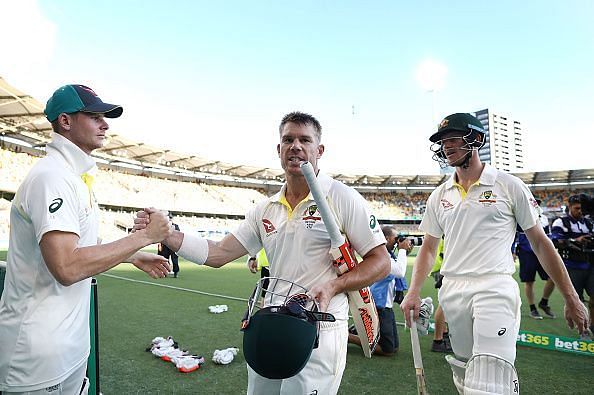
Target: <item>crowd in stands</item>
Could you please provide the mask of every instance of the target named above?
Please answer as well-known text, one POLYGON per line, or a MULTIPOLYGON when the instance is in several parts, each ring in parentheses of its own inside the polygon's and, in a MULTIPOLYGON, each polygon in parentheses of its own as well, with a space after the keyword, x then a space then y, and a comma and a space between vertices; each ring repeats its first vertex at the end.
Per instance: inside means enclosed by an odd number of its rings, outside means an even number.
POLYGON ((425 209, 427 199, 430 193, 426 192, 415 192, 410 194, 399 192, 384 192, 376 193, 364 193, 363 195, 370 203, 374 211, 378 213, 378 217, 384 219, 394 218, 395 219, 421 219, 425 209))
MULTIPOLYGON (((200 231, 208 238, 219 238, 237 226, 238 220, 223 219, 227 216, 242 216, 256 203, 266 197, 264 190, 233 187, 194 182, 184 182, 124 173, 101 169, 97 175, 94 187, 96 198, 102 207, 122 207, 139 208, 152 206, 178 212, 197 213, 193 216, 181 216, 175 219, 182 229, 200 231)), ((420 220, 424 213, 426 202, 430 192, 420 191, 409 193, 395 191, 362 193, 369 202, 379 220, 420 220)), ((18 153, 0 148, 0 192, 14 193, 32 166, 39 159, 26 153, 18 153)), ((105 240, 112 240, 122 237, 132 223, 133 212, 120 212, 103 209, 100 233, 105 240)), ((549 217, 557 217, 571 194, 583 192, 593 195, 594 190, 573 190, 545 189, 534 191, 534 196, 542 200, 542 206, 549 217)), ((3 198, 0 202, 0 241, 8 239, 9 213, 9 202, 3 198)), ((396 225, 401 233, 417 233, 417 224, 396 225)))
POLYGON ((115 206, 142 207, 150 206, 167 208, 168 210, 201 213, 236 215, 243 215, 257 202, 264 198, 263 194, 253 189, 220 186, 202 183, 183 182, 122 173, 109 170, 100 170, 96 178, 94 191, 98 201, 102 204, 115 206))
POLYGON ((25 153, 17 153, 4 149, 0 149, 0 176, 1 190, 6 191, 15 192, 22 181, 38 158, 25 153))

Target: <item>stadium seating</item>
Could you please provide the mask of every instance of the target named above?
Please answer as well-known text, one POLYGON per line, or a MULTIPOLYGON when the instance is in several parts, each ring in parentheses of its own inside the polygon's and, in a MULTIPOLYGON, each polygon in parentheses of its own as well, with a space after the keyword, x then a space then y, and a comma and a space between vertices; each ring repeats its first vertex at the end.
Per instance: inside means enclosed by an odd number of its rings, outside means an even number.
MULTIPOLYGON (((101 169, 96 178, 94 192, 102 208, 101 213, 100 236, 107 241, 114 240, 124 236, 133 222, 134 209, 151 206, 186 214, 175 218, 181 229, 200 232, 207 237, 216 239, 222 237, 238 225, 239 220, 225 218, 229 216, 236 218, 243 216, 256 203, 266 197, 265 191, 261 190, 194 182, 185 182, 145 176, 128 174, 107 169, 101 169)), ((398 232, 413 233, 418 231, 417 223, 423 216, 429 192, 421 191, 405 193, 397 191, 363 193, 380 221, 403 221, 397 224, 398 232)), ((25 153, 18 153, 5 149, 0 149, 0 192, 13 194, 38 158, 25 153)), ((576 192, 576 190, 548 189, 534 190, 534 196, 542 200, 545 213, 551 217, 557 216, 570 195, 576 192)), ((9 225, 9 200, 0 199, 0 244, 7 242, 9 225)), ((593 190, 583 190, 579 191, 592 194, 593 190)))

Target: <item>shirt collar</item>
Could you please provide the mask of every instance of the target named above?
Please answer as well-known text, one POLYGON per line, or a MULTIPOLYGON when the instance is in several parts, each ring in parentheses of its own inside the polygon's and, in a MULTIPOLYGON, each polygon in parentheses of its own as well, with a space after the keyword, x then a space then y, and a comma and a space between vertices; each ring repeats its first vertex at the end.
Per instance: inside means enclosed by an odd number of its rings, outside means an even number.
POLYGON ((580 223, 585 223, 584 217, 582 215, 581 219, 577 219, 572 216, 569 214, 567 214, 568 218, 569 218, 571 223, 579 224, 580 223))
MULTIPOLYGON (((494 185, 497 175, 497 169, 486 162, 482 171, 478 181, 479 185, 494 185)), ((446 182, 446 188, 448 189, 454 187, 456 183, 455 176, 456 178, 456 174, 454 171, 446 182)))
POLYGON ((85 173, 91 174, 96 173, 97 167, 94 159, 65 137, 57 133, 52 133, 52 141, 46 145, 46 151, 49 156, 60 158, 78 175, 85 173))

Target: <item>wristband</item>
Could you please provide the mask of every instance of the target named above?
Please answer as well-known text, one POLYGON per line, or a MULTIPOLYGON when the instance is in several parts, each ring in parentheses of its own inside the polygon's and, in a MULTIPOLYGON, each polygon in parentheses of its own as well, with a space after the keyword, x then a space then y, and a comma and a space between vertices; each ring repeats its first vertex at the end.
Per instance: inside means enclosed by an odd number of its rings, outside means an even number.
POLYGON ((191 235, 184 232, 184 238, 180 247, 176 254, 188 260, 197 264, 201 265, 205 263, 208 257, 209 246, 208 245, 208 241, 202 237, 198 235, 191 235))

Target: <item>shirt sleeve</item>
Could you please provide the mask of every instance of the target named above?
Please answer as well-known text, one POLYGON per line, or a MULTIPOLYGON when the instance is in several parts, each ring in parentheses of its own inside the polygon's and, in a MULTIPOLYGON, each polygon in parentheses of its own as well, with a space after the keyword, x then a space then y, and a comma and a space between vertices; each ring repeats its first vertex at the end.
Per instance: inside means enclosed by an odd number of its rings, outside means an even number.
POLYGON ((560 240, 569 239, 568 235, 569 229, 565 228, 565 227, 561 218, 556 218, 552 225, 551 239, 556 240, 560 240))
POLYGON ((359 255, 363 257, 372 249, 386 242, 376 217, 372 212, 366 200, 355 190, 341 183, 335 182, 334 187, 339 190, 334 192, 341 194, 332 199, 334 203, 338 205, 335 209, 340 217, 339 224, 354 249, 359 255))
POLYGON ((79 207, 79 199, 76 191, 76 187, 68 180, 64 178, 55 178, 43 174, 32 179, 27 189, 21 208, 28 216, 32 223, 38 243, 40 242, 44 234, 51 231, 59 231, 75 233, 80 236, 79 207))
POLYGON ((513 209, 516 220, 518 224, 522 229, 527 230, 538 224, 540 225, 540 219, 541 209, 528 188, 522 181, 514 177, 514 181, 511 185, 510 192, 512 194, 511 199, 513 203, 513 209))
POLYGON ((420 225, 419 224, 419 229, 424 232, 436 238, 440 238, 443 234, 443 230, 438 221, 437 216, 437 210, 439 206, 439 202, 437 201, 441 188, 440 188, 433 191, 427 201, 426 210, 420 225))
POLYGON ((397 260, 390 258, 391 262, 391 274, 398 278, 403 278, 406 276, 407 264, 407 257, 405 249, 399 249, 398 251, 397 260))
POLYGON ((256 212, 260 206, 256 206, 248 212, 244 220, 240 224, 237 229, 232 232, 232 233, 248 252, 249 256, 257 256, 258 252, 263 248, 259 232, 256 212))

